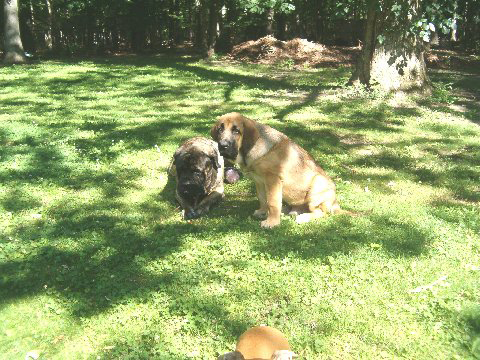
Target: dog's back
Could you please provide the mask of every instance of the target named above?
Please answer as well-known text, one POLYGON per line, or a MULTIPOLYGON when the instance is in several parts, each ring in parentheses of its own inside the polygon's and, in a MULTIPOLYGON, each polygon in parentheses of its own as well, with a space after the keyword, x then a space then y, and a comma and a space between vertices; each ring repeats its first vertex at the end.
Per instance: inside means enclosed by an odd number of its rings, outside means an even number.
POLYGON ((241 335, 237 343, 236 350, 242 354, 246 360, 253 359, 266 359, 270 360, 276 350, 290 350, 289 344, 284 335, 279 330, 266 326, 258 326, 249 329, 241 335))

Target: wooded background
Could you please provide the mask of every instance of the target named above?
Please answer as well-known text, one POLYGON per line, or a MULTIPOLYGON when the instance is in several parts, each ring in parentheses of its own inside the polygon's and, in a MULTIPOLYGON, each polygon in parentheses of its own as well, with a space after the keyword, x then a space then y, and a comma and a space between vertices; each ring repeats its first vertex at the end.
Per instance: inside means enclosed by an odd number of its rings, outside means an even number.
MULTIPOLYGON (((273 35, 282 41, 297 37, 326 44, 347 45, 358 45, 363 36, 366 20, 368 0, 147 0, 119 0, 115 1, 99 0, 19 0, 20 26, 24 49, 28 52, 49 51, 62 55, 104 54, 114 52, 153 52, 180 45, 191 44, 201 51, 210 55, 216 52, 228 52, 234 44, 266 35, 273 35)), ((435 24, 435 31, 430 34, 431 27, 427 29, 429 40, 439 41, 448 46, 455 44, 466 50, 478 49, 480 42, 480 8, 478 0, 439 0, 435 1, 420 1, 425 24, 435 24)), ((402 6, 402 1, 382 1, 384 7, 402 6)), ((2 17, 0 27, 0 35, 3 39, 4 26, 2 17)), ((410 4, 405 0, 405 7, 410 4)))

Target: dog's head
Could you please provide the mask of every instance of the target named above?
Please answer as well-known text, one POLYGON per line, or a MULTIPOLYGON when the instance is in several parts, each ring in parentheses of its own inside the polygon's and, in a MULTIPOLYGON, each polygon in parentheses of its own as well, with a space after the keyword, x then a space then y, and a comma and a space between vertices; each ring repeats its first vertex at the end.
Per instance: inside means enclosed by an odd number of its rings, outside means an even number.
POLYGON ((221 155, 233 161, 237 160, 239 154, 244 158, 249 151, 253 147, 259 136, 258 131, 255 126, 255 122, 245 117, 238 113, 234 112, 223 115, 219 118, 211 130, 211 136, 218 144, 219 150, 221 155))
POLYGON ((226 353, 218 357, 217 360, 245 360, 244 356, 239 352, 237 351, 232 352, 226 353))
POLYGON ((188 149, 179 148, 174 156, 174 163, 176 168, 177 178, 177 191, 183 198, 191 200, 199 199, 209 194, 215 184, 217 177, 217 172, 220 167, 218 156, 215 152, 211 153, 202 151, 193 147, 188 149))

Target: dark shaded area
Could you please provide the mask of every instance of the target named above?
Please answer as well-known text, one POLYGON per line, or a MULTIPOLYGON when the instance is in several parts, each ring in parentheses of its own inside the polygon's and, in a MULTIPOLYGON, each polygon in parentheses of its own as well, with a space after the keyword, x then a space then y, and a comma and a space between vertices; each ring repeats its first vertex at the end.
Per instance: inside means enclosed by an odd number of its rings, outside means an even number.
POLYGON ((368 215, 371 224, 362 227, 356 226, 350 215, 337 215, 334 219, 323 223, 312 224, 304 234, 294 236, 286 234, 288 228, 293 226, 293 219, 288 223, 284 218, 281 228, 273 230, 277 235, 274 241, 270 241, 266 238, 254 244, 255 250, 264 253, 268 253, 275 257, 282 259, 286 254, 293 253, 305 259, 322 259, 327 262, 329 257, 341 254, 349 254, 357 248, 372 243, 379 244, 393 256, 418 256, 426 252, 430 241, 429 234, 419 230, 414 226, 391 219, 385 216, 375 215, 368 215))
POLYGON ((3 207, 6 211, 14 212, 34 208, 42 204, 36 198, 20 187, 15 187, 8 190, 6 196, 5 194, 2 201, 3 207))

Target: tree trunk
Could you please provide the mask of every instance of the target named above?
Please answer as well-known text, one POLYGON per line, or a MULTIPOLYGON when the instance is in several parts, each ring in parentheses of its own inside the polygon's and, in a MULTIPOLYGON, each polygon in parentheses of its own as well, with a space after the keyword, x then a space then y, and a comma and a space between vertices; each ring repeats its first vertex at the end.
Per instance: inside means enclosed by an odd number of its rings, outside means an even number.
POLYGON ((235 22, 239 15, 239 11, 234 0, 225 0, 225 8, 226 6, 225 13, 224 26, 220 35, 223 41, 224 45, 224 51, 230 51, 235 43, 237 43, 237 39, 238 33, 235 31, 237 30, 236 26, 236 22, 235 22))
POLYGON ((314 3, 316 3, 315 14, 316 12, 315 20, 314 37, 315 41, 320 42, 323 40, 324 18, 323 4, 323 0, 318 0, 314 3))
POLYGON ((23 6, 25 7, 19 9, 19 17, 20 31, 23 45, 26 52, 34 53, 36 48, 35 30, 34 28, 35 24, 33 14, 33 8, 32 1, 30 0, 27 6, 23 6))
POLYGON ((283 13, 279 13, 276 15, 277 31, 277 38, 282 41, 287 40, 286 37, 286 15, 283 13))
POLYGON ((374 48, 376 41, 375 27, 376 23, 376 16, 377 16, 374 2, 370 1, 368 4, 367 13, 367 18, 364 43, 361 54, 358 60, 356 68, 350 80, 350 83, 360 83, 370 85, 371 71, 371 63, 373 59, 374 48))
POLYGON ((143 1, 139 0, 136 0, 131 3, 131 13, 129 17, 130 24, 131 30, 131 50, 137 53, 145 52, 146 38, 147 18, 148 14, 143 1))
POLYGON ((208 44, 207 52, 207 56, 210 57, 215 54, 215 49, 216 43, 218 36, 218 19, 217 0, 209 0, 209 14, 208 19, 209 17, 208 26, 208 39, 207 46, 208 44))
POLYGON ((274 35, 274 25, 273 27, 275 12, 273 8, 269 8, 266 12, 266 26, 265 31, 266 35, 274 35))
MULTIPOLYGON (((392 19, 384 14, 377 14, 376 1, 369 0, 367 11, 367 22, 363 49, 355 70, 349 83, 361 83, 369 86, 378 85, 386 91, 411 91, 430 92, 430 82, 427 74, 424 56, 424 45, 419 36, 407 36, 406 32, 392 25, 392 19)), ((418 6, 417 1, 412 0, 410 6, 418 6)), ((405 19, 405 27, 409 20, 405 19)))
POLYGON ((168 16, 168 22, 167 26, 168 30, 168 38, 169 42, 173 45, 177 44, 179 39, 178 32, 178 5, 179 7, 178 1, 173 0, 169 0, 169 12, 170 16, 168 16))
POLYGON ((208 10, 206 0, 196 0, 196 26, 195 45, 203 55, 207 56, 208 52, 208 20, 207 22, 208 14, 208 10))
POLYGON ((20 34, 18 10, 18 5, 17 0, 4 0, 4 33, 5 53, 4 62, 5 64, 24 63, 26 60, 20 34))
POLYGON ((48 28, 45 34, 45 43, 48 50, 53 50, 53 37, 54 31, 53 18, 54 18, 51 4, 50 0, 45 0, 46 5, 47 9, 47 20, 48 28))

